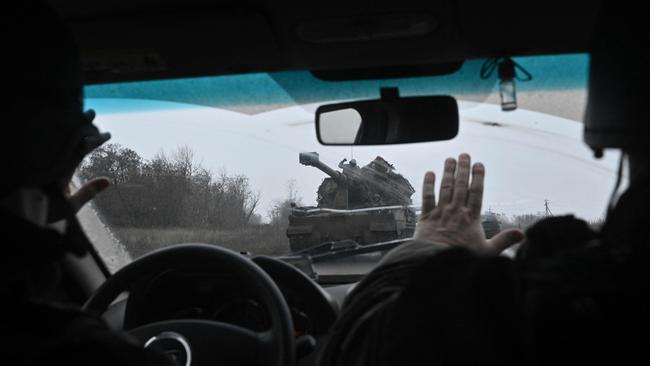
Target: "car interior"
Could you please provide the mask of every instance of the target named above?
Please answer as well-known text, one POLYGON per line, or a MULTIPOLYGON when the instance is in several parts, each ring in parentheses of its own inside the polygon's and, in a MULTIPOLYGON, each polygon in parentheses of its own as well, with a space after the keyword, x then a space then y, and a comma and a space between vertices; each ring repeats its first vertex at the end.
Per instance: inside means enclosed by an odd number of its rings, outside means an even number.
MULTIPOLYGON (((371 86, 375 97, 361 97, 357 94, 327 99, 328 105, 311 111, 310 138, 325 145, 382 145, 454 139, 459 129, 458 105, 451 96, 429 94, 415 98, 401 97, 398 90, 374 88, 382 83, 391 88, 390 80, 429 77, 450 77, 476 60, 496 60, 587 54, 601 2, 582 3, 554 1, 524 3, 454 0, 413 1, 345 1, 311 2, 255 0, 156 0, 49 0, 49 4, 63 17, 81 49, 87 93, 95 94, 150 82, 167 82, 187 78, 224 77, 262 73, 305 73, 319 82, 337 85, 383 80, 371 86), (328 131, 327 113, 354 108, 364 123, 348 137, 341 137, 338 122, 328 131), (434 131, 423 122, 431 114, 441 122, 434 131)), ((314 265, 335 253, 340 257, 390 250, 405 239, 366 243, 372 246, 334 242, 278 256, 225 249, 216 243, 179 243, 148 253, 114 271, 98 251, 85 258, 68 258, 65 264, 78 282, 85 310, 101 313, 111 329, 130 333, 144 345, 172 334, 182 334, 191 347, 191 359, 185 355, 185 365, 244 364, 277 365, 316 365, 320 350, 338 316, 346 296, 367 272, 334 276, 314 274, 314 265)), ((498 77, 495 70, 487 93, 495 96, 488 101, 504 111, 511 107, 496 88, 498 77)), ((286 88, 287 94, 304 104, 325 101, 311 98, 286 88)), ((218 105, 218 101, 203 98, 202 106, 218 105)), ((501 125, 496 122, 482 121, 487 129, 501 125)), ((219 157, 236 163, 237 154, 219 157)), ((147 138, 155 140, 159 137, 154 129, 147 138)), ((553 105, 543 112, 552 113, 553 105)), ((228 96, 229 89, 219 91, 228 96)))

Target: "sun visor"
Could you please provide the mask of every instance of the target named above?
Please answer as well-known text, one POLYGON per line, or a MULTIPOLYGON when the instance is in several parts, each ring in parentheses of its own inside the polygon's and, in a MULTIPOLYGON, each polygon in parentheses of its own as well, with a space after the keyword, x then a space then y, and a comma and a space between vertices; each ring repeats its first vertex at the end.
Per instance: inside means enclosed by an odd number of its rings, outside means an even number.
POLYGON ((132 18, 122 18, 70 24, 82 51, 86 83, 98 83, 184 77, 230 73, 244 73, 277 68, 280 63, 280 54, 265 18, 258 14, 244 11, 220 12, 211 12, 166 15, 132 18))

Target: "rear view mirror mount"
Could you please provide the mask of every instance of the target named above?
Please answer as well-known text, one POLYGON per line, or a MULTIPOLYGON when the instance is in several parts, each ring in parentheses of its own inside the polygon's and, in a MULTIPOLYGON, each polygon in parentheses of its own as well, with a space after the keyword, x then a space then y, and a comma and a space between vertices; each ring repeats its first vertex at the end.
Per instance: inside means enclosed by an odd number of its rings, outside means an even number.
POLYGON ((457 135, 459 122, 457 101, 451 96, 434 96, 400 97, 398 88, 381 88, 381 99, 347 102, 320 106, 316 112, 316 130, 319 143, 326 145, 378 145, 438 141, 448 140, 453 138, 457 135))

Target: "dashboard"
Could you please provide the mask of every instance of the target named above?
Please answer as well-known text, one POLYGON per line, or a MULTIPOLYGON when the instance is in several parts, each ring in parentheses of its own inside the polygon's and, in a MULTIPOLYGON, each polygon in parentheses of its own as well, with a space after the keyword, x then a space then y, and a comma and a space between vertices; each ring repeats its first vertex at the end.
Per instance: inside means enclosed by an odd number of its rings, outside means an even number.
MULTIPOLYGON (((254 331, 259 332, 270 329, 269 315, 259 299, 240 285, 240 281, 231 274, 214 268, 184 267, 169 270, 142 278, 131 286, 128 297, 117 301, 105 312, 104 317, 113 329, 127 331, 149 323, 175 319, 196 319, 209 320, 232 324, 254 331)), ((303 336, 312 336, 316 342, 327 334, 337 318, 340 305, 351 286, 322 287, 291 265, 269 257, 257 257, 253 259, 273 280, 281 291, 289 307, 294 325, 294 336, 298 339, 303 336)))
POLYGON ((125 314, 124 327, 130 329, 146 324, 160 321, 176 319, 196 319, 218 321, 237 325, 255 331, 263 331, 269 329, 270 325, 268 315, 256 297, 240 288, 237 279, 225 273, 216 273, 205 270, 188 268, 183 270, 172 270, 161 273, 134 285, 131 290, 125 314))

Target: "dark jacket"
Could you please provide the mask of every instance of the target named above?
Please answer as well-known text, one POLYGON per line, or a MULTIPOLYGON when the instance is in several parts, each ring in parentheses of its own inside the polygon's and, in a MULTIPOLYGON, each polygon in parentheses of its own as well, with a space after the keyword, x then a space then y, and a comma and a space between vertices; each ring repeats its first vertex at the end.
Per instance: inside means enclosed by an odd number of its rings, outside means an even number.
POLYGON ((351 292, 321 358, 321 366, 340 365, 486 365, 612 362, 620 363, 646 356, 650 337, 650 305, 648 293, 650 277, 649 236, 643 230, 650 222, 650 191, 629 191, 622 196, 601 232, 596 234, 586 223, 571 216, 549 218, 540 222, 527 231, 527 241, 519 249, 516 258, 478 256, 464 249, 451 249, 441 245, 414 241, 396 249, 351 292))
POLYGON ((111 332, 103 321, 94 315, 82 312, 72 281, 64 273, 61 261, 65 255, 76 252, 81 254, 87 244, 84 234, 74 223, 70 226, 67 234, 63 235, 54 230, 41 228, 5 212, 0 212, 0 232, 3 250, 0 259, 0 301, 3 311, 0 317, 0 327, 5 336, 0 345, 4 365, 171 365, 166 357, 152 351, 144 349, 126 335, 111 332))

